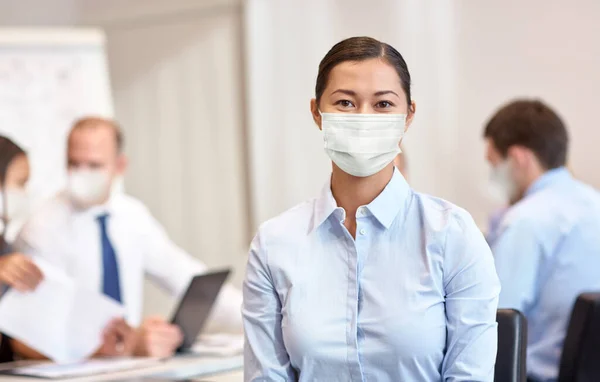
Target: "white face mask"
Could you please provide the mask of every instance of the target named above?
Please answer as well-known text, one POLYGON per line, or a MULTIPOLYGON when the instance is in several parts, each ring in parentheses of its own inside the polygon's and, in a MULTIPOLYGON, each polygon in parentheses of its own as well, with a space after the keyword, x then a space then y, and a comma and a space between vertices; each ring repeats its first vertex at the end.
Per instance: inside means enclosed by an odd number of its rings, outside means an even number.
POLYGON ((517 194, 518 188, 516 183, 513 178, 512 174, 513 172, 512 168, 511 161, 507 159, 492 168, 491 177, 490 179, 494 188, 498 194, 500 194, 504 202, 508 202, 514 198, 517 194))
POLYGON ((8 222, 19 219, 28 213, 29 201, 27 193, 24 189, 18 188, 7 188, 4 192, 0 192, 0 217, 5 218, 8 222), (6 214, 4 208, 5 204, 6 204, 6 214), (6 197, 6 203, 4 202, 4 197, 6 197))
POLYGON ((400 153, 399 143, 404 135, 406 126, 406 114, 361 114, 339 113, 321 113, 322 119, 322 128, 326 152, 333 162, 341 169, 348 174, 359 177, 367 177, 380 171, 393 161, 396 155, 400 153))
POLYGON ((80 169, 82 170, 74 170, 69 173, 67 191, 71 199, 76 203, 83 206, 90 206, 101 202, 108 195, 111 185, 110 173, 100 170, 80 169))

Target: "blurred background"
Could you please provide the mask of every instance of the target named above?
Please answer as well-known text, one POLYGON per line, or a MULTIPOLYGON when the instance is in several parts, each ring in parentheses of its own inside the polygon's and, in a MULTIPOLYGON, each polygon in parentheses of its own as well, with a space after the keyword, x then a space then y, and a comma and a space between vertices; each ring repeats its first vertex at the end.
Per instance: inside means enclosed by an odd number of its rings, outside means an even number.
MULTIPOLYGON (((597 112, 600 101, 600 2, 593 0, 564 1, 528 0, 359 1, 315 0, 296 1, 249 0, 0 0, 0 132, 11 135, 31 151, 34 165, 31 186, 40 201, 60 188, 65 135, 74 117, 89 113, 114 115, 124 129, 129 168, 124 184, 127 192, 142 200, 165 227, 174 241, 212 267, 231 265, 236 269, 235 284, 241 285, 248 243, 261 222, 318 193, 330 172, 330 163, 322 148, 322 138, 309 113, 319 61, 333 44, 349 36, 368 35, 394 45, 404 56, 412 75, 417 114, 405 142, 411 185, 418 191, 441 196, 467 209, 482 227, 494 206, 488 192, 489 169, 484 159, 483 126, 498 106, 516 97, 539 97, 552 105, 566 121, 572 138, 568 167, 581 179, 600 188, 599 155, 600 129, 597 112), (42 92, 49 75, 27 69, 20 84, 9 73, 18 71, 15 57, 24 49, 37 49, 38 61, 48 66, 67 45, 79 55, 58 72, 58 78, 74 80, 59 98, 42 92), (33 97, 38 101, 36 114, 30 110, 33 97), (44 42, 32 41, 32 33, 44 42)), ((163 312, 171 308, 164 295, 148 284, 145 313, 163 312)))

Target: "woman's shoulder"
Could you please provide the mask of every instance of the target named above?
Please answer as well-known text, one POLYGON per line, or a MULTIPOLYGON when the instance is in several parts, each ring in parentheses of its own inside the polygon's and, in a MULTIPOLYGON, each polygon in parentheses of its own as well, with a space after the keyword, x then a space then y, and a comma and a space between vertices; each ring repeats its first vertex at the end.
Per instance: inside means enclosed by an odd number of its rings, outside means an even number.
POLYGON ((426 237, 434 242, 428 243, 427 248, 437 248, 443 259, 444 271, 447 280, 451 280, 455 275, 475 264, 481 272, 489 272, 490 277, 495 277, 492 253, 481 231, 470 214, 464 209, 450 202, 443 199, 423 194, 415 195, 420 211, 420 220, 426 233, 426 237))
POLYGON ((261 236, 268 237, 280 237, 283 235, 293 235, 297 233, 308 232, 312 220, 316 199, 310 199, 299 204, 262 223, 259 228, 258 232, 261 236))
POLYGON ((416 212, 421 215, 421 219, 433 228, 441 230, 447 229, 451 226, 455 226, 460 230, 465 230, 478 229, 472 217, 469 212, 453 203, 442 198, 433 196, 423 193, 413 192, 413 199, 415 204, 416 212))

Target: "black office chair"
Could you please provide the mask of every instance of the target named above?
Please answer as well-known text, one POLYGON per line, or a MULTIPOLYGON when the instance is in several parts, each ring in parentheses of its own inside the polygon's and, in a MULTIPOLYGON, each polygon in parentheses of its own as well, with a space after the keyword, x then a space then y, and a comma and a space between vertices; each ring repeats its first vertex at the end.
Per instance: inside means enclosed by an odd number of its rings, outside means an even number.
POLYGON ((499 309, 497 312, 498 334, 498 349, 495 370, 494 382, 526 382, 527 378, 526 373, 527 322, 525 316, 519 311, 511 309, 499 309))
POLYGON ((585 293, 578 296, 573 308, 564 344, 561 359, 558 382, 596 382, 600 381, 600 293, 585 293))

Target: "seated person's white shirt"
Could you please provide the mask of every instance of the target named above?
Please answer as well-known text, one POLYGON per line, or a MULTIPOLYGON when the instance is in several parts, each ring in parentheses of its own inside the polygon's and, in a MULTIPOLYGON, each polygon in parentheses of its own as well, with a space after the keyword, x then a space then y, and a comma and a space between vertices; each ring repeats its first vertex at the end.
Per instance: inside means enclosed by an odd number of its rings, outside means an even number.
MULTIPOLYGON (((96 217, 106 213, 110 216, 107 220, 108 234, 118 260, 122 302, 126 310, 126 319, 132 327, 141 324, 144 278, 145 274, 173 297, 179 297, 185 290, 192 276, 206 272, 206 265, 188 254, 169 239, 164 229, 140 201, 123 193, 114 193, 107 204, 79 212, 64 194, 59 194, 30 216, 14 243, 15 249, 27 254, 42 257, 63 269, 81 285, 102 292, 102 253, 100 227, 96 217)), ((242 333, 241 307, 242 300, 241 292, 227 284, 222 291, 205 330, 242 333)))

